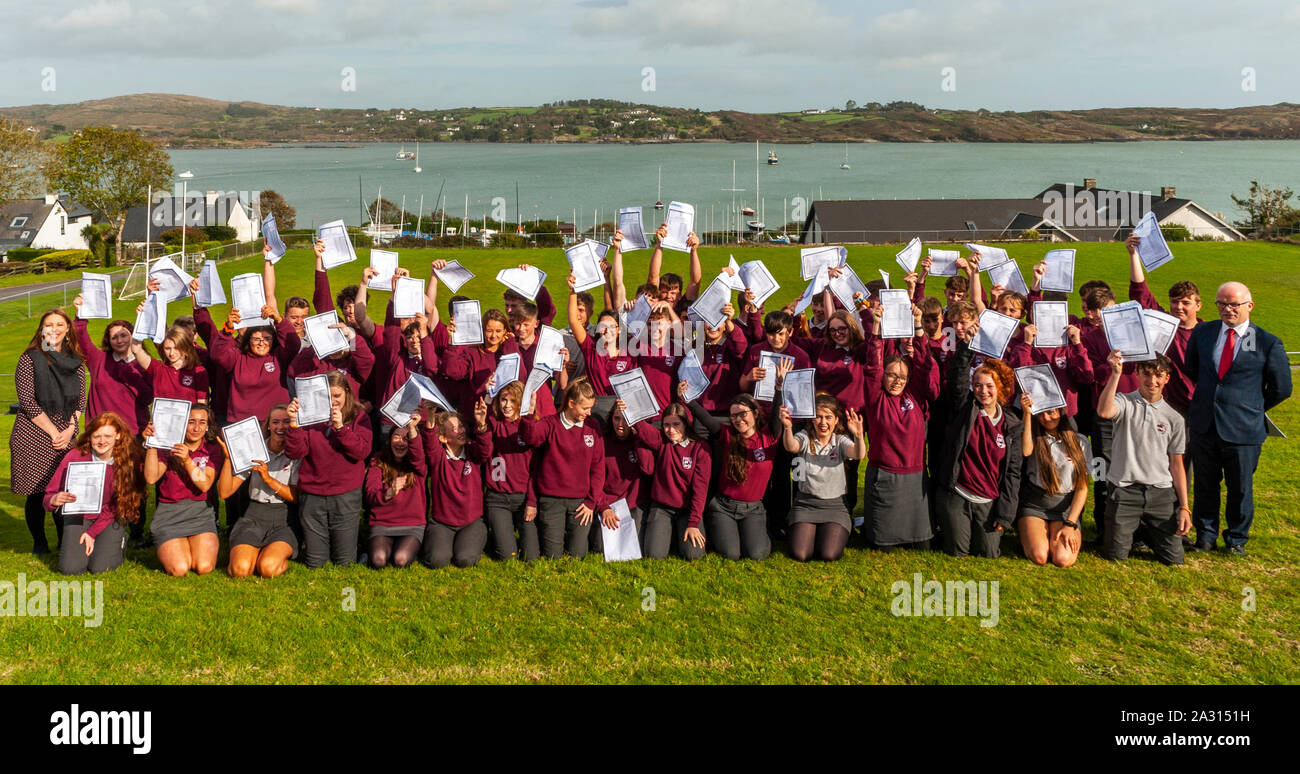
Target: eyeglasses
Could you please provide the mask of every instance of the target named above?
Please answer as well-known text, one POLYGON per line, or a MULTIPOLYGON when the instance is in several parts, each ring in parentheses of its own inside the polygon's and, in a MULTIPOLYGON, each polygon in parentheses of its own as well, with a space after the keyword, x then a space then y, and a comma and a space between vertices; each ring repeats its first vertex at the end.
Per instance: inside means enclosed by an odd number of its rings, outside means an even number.
POLYGON ((883 375, 885 379, 895 381, 905 381, 909 378, 907 374, 886 373, 883 375))
POLYGON ((831 327, 827 330, 833 335, 840 334, 846 334, 848 329, 847 326, 839 326, 837 327, 831 327))
POLYGON ((743 409, 745 410, 730 413, 730 419, 738 419, 743 418, 751 413, 751 410, 747 409, 743 409))
POLYGON ((272 340, 272 338, 267 336, 252 336, 249 340, 253 343, 270 343, 272 340))
POLYGON ((1236 311, 1235 310, 1250 303, 1250 301, 1242 302, 1231 302, 1217 301, 1216 299, 1216 306, 1220 309, 1236 311))

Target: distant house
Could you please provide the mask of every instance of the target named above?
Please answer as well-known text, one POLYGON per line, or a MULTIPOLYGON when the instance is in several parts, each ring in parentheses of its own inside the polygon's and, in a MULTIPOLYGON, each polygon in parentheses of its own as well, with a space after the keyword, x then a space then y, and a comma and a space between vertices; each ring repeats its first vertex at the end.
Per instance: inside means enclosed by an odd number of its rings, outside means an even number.
POLYGON ((0 257, 7 262, 9 250, 15 248, 64 249, 88 249, 89 245, 80 232, 93 221, 91 212, 83 206, 54 194, 47 194, 41 198, 35 199, 14 200, 0 207, 0 257))
POLYGON ((1082 186, 1059 183, 1048 187, 1032 198, 1014 199, 847 200, 814 202, 804 223, 802 243, 856 242, 883 243, 905 242, 915 235, 926 241, 971 241, 1019 238, 1023 231, 1037 231, 1043 239, 1060 242, 1099 241, 1122 241, 1147 211, 1153 212, 1161 226, 1177 225, 1185 227, 1191 235, 1226 241, 1243 240, 1245 236, 1221 218, 1190 200, 1177 198, 1174 186, 1163 186, 1159 195, 1097 188, 1095 178, 1086 178, 1082 186))
POLYGON ((160 234, 184 223, 189 227, 200 228, 208 226, 224 225, 235 229, 237 237, 241 242, 251 241, 257 237, 258 225, 253 221, 251 208, 240 200, 235 192, 219 193, 212 190, 204 194, 190 193, 188 207, 183 206, 183 200, 178 197, 164 197, 155 200, 151 209, 152 219, 147 219, 145 205, 134 207, 129 210, 122 236, 123 243, 135 247, 143 246, 147 242, 158 242, 160 234))

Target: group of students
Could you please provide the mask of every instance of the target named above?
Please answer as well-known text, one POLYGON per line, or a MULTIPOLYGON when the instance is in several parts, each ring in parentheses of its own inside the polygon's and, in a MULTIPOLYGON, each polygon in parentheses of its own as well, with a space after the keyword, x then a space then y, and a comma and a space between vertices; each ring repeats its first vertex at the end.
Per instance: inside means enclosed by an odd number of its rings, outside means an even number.
MULTIPOLYGON (((1071 317, 1064 347, 1035 348, 1034 300, 1064 300, 1066 294, 1039 290, 1045 265, 1035 267, 1029 294, 981 284, 978 251, 958 260, 959 275, 945 279, 942 300, 926 295, 930 258, 905 278, 914 303, 912 338, 882 338, 878 280, 844 309, 829 288, 811 301, 811 316, 794 313, 794 304, 767 312, 747 290, 714 328, 687 312, 701 290, 698 240, 691 234, 688 277, 662 272, 663 250, 655 245, 646 282, 627 292, 619 233, 606 254, 602 309, 569 278, 563 363, 532 397, 524 394, 543 326, 558 312, 545 286, 533 301, 507 289, 503 306, 482 314, 482 344, 455 345, 438 307, 440 260, 432 262, 423 313, 399 320, 390 300, 381 325, 369 316, 371 268, 334 298, 317 243, 314 299, 291 297, 279 308, 273 261, 263 266, 269 326, 240 328, 237 309, 219 327, 204 307, 174 321, 155 355, 133 338, 131 322, 113 319, 96 347, 83 320, 49 311, 16 369, 21 408, 11 442, 14 492, 27 496, 27 520, 38 553, 45 551, 44 512, 54 511, 63 573, 101 572, 121 565, 128 534, 153 546, 170 575, 211 572, 219 559, 218 504, 225 501, 231 576, 279 576, 296 556, 309 568, 364 560, 374 567, 474 565, 488 552, 495 560, 577 557, 602 549, 601 526, 618 527, 620 502, 635 525, 643 557, 765 559, 781 539, 794 560, 837 561, 856 530, 874 550, 938 547, 952 555, 1000 556, 1003 531, 1014 527, 1026 558, 1067 568, 1077 560, 1090 477, 1095 477, 1094 516, 1103 556, 1122 560, 1140 540, 1164 563, 1180 564, 1190 521, 1184 451, 1191 382, 1179 367, 1201 303, 1195 284, 1179 281, 1169 291, 1169 308, 1181 323, 1169 355, 1133 365, 1110 350, 1098 316, 1117 299, 1107 283, 1090 280, 1079 289, 1084 317, 1071 317), (109 463, 101 512, 64 517, 66 465, 87 459, 109 463), (269 457, 240 476, 233 473, 219 427, 250 417, 262 424, 269 457), (168 449, 146 448, 153 397, 191 401, 184 442, 168 449), (378 410, 413 374, 431 377, 450 405, 424 404, 400 427, 378 410), (1066 407, 1034 413, 1031 399, 1017 390, 1015 366, 1049 364, 1066 398, 1066 407), (641 368, 662 414, 629 425, 610 377, 641 368), (969 347, 986 307, 1023 321, 1000 361, 969 347), (330 421, 300 427, 294 378, 328 375, 330 421), (336 308, 349 348, 321 359, 304 338, 306 317, 336 308), (782 401, 787 372, 815 368, 815 416, 795 421, 782 401), (711 384, 692 401, 679 368, 693 349, 711 384), (520 356, 519 380, 496 386, 497 363, 508 353, 520 356), (651 307, 642 329, 629 331, 628 314, 642 295, 651 307), (148 484, 157 502, 148 537, 142 534, 148 484), (760 364, 767 352, 787 355, 773 376, 760 364), (860 465, 866 460, 862 516, 855 520, 860 465), (755 386, 774 381, 772 399, 756 399, 755 386)), ((1131 237, 1131 298, 1156 309, 1131 237)))

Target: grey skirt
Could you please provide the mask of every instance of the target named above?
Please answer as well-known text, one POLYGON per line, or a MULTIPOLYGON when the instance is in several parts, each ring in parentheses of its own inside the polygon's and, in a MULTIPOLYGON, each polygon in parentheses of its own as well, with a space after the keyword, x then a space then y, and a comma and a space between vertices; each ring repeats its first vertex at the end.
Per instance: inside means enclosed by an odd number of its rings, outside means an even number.
POLYGON ((289 506, 285 503, 264 503, 257 501, 250 501, 244 515, 238 519, 229 534, 229 547, 247 545, 262 549, 275 542, 283 542, 291 547, 291 558, 296 558, 299 548, 298 539, 288 524, 289 506))
POLYGON ((906 474, 892 473, 871 465, 867 470, 864 488, 864 533, 868 541, 874 546, 891 546, 929 541, 933 534, 929 511, 925 472, 906 474))
POLYGON ((1065 521, 1068 515, 1073 498, 1073 492, 1066 492, 1055 495, 1049 495, 1040 487, 1026 480, 1022 487, 1020 498, 1020 517, 1028 516, 1039 518, 1048 521, 1065 521))
POLYGON ((175 502, 159 502, 150 526, 150 532, 156 545, 160 546, 169 540, 196 536, 205 533, 216 533, 216 523, 214 511, 206 500, 186 500, 175 502))
POLYGON ((789 519, 791 524, 800 523, 820 524, 827 523, 834 523, 840 525, 847 531, 851 533, 852 529, 851 519, 842 497, 824 498, 817 498, 797 491, 789 519))
POLYGON ((389 537, 393 538, 402 537, 414 537, 422 539, 425 533, 426 525, 414 525, 412 526, 371 526, 368 533, 370 537, 389 537))

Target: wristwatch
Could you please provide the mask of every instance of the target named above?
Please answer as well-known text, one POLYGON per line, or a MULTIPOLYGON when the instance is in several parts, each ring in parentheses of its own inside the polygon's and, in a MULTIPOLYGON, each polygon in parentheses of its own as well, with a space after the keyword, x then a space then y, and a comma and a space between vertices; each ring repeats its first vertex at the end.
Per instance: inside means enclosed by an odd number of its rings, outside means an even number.
POLYGON ((1068 527, 1073 528, 1077 530, 1081 527, 1078 521, 1074 521, 1064 520, 1063 524, 1068 527))

